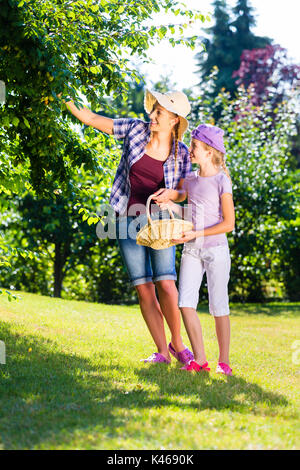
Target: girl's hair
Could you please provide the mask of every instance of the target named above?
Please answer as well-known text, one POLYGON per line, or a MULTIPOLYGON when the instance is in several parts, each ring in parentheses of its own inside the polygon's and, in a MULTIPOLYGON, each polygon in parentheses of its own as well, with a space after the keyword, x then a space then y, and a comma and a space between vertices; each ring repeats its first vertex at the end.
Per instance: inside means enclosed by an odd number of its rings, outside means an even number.
POLYGON ((203 145, 206 150, 212 150, 213 154, 212 161, 213 165, 218 166, 216 167, 221 167, 224 172, 229 179, 231 183, 233 183, 232 182, 229 171, 228 171, 225 160, 225 154, 218 150, 210 146, 204 142, 202 142, 203 145))
POLYGON ((179 144, 178 143, 178 134, 179 124, 181 123, 177 123, 174 128, 173 133, 174 138, 175 142, 175 172, 174 176, 176 176, 177 171, 178 167, 178 163, 177 160, 179 144))

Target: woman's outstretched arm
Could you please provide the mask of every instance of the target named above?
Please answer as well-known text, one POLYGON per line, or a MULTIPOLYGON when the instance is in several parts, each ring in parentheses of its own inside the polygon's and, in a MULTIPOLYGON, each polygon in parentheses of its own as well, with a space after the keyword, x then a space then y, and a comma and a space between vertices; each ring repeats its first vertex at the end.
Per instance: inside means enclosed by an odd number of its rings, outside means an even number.
POLYGON ((65 103, 70 112, 77 118, 82 122, 87 125, 94 127, 107 134, 113 134, 113 119, 102 116, 95 113, 86 107, 78 109, 72 100, 65 103))

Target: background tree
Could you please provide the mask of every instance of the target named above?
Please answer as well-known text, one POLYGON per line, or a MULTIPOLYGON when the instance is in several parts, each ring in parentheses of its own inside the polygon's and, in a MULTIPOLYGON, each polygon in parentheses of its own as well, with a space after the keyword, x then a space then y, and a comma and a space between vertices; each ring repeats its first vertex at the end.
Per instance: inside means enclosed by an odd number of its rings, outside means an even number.
MULTIPOLYGON (((271 117, 277 114, 278 104, 285 100, 289 99, 289 94, 291 89, 299 89, 300 81, 300 66, 292 63, 288 58, 286 49, 279 46, 271 44, 262 49, 244 50, 241 57, 240 68, 232 74, 238 85, 243 85, 246 89, 251 85, 253 90, 252 97, 252 104, 260 106, 263 101, 268 100, 271 105, 271 117)), ((300 133, 299 135, 300 123, 299 115, 298 113, 297 128, 297 134, 291 138, 292 142, 290 165, 296 167, 300 168, 300 133)), ((299 114, 299 99, 296 105, 299 114)))
POLYGON ((236 6, 234 7, 232 11, 235 18, 231 23, 231 27, 233 28, 234 32, 234 36, 236 44, 236 50, 233 55, 235 56, 237 66, 239 64, 242 51, 246 49, 250 49, 263 48, 270 42, 270 38, 257 36, 250 30, 256 26, 256 21, 254 15, 254 9, 250 5, 250 0, 237 0, 236 6))
POLYGON ((241 55, 240 68, 233 73, 233 78, 235 78, 237 85, 243 85, 246 89, 251 85, 253 88, 253 104, 258 106, 266 99, 271 103, 273 109, 288 96, 290 89, 299 86, 300 80, 300 65, 288 63, 287 50, 277 45, 270 44, 265 47, 251 50, 245 49, 241 55))
POLYGON ((230 13, 226 0, 214 0, 212 4, 214 8, 214 16, 215 24, 210 28, 206 29, 208 37, 203 39, 206 49, 205 53, 200 53, 195 56, 198 62, 201 81, 211 73, 213 67, 217 66, 218 72, 214 90, 214 97, 223 88, 230 92, 232 97, 237 88, 237 84, 232 76, 233 72, 239 68, 241 55, 244 49, 252 49, 264 46, 269 43, 271 39, 259 37, 252 33, 251 29, 255 24, 255 20, 252 14, 252 9, 248 4, 248 0, 238 0, 236 5, 230 13))
POLYGON ((219 72, 216 82, 216 90, 220 90, 224 86, 227 90, 232 90, 231 76, 233 68, 234 59, 232 55, 233 36, 233 32, 230 26, 230 16, 228 12, 228 7, 225 0, 214 0, 212 4, 214 8, 214 13, 213 18, 215 23, 212 27, 205 29, 209 37, 202 39, 205 46, 205 53, 202 52, 196 55, 200 68, 199 70, 201 78, 209 76, 214 66, 218 66, 219 72))
MULTIPOLYGON (((12 264, 18 272, 14 271, 16 285, 26 290, 31 289, 33 280, 44 290, 46 285, 48 295, 52 294, 56 297, 60 297, 63 285, 63 281, 68 272, 75 268, 77 264, 88 264, 91 249, 99 243, 96 233, 96 224, 102 219, 96 214, 102 204, 108 203, 110 190, 120 151, 113 137, 107 137, 92 128, 86 128, 84 132, 85 145, 101 155, 101 163, 103 170, 99 175, 91 175, 90 171, 84 169, 84 164, 78 169, 74 168, 64 192, 57 188, 49 198, 37 197, 33 191, 28 191, 20 197, 9 197, 12 214, 0 222, 0 231, 6 234, 4 238, 6 242, 16 247, 20 246, 29 250, 39 251, 38 259, 27 263, 22 273, 22 259, 17 260, 12 264), (45 273, 37 278, 30 272, 29 265, 33 269, 37 264, 41 265, 40 271, 45 273), (45 269, 45 259, 50 267, 52 280, 49 276, 49 268, 45 269), (13 236, 9 236, 11 232, 13 236)), ((6 272, 6 278, 10 277, 6 272)))
POLYGON ((20 202, 20 211, 23 235, 27 239, 29 249, 33 249, 38 244, 48 255, 50 263, 53 265, 54 287, 53 292, 54 297, 61 297, 62 284, 68 270, 74 267, 77 263, 81 264, 88 261, 89 252, 96 242, 96 236, 94 226, 91 226, 84 222, 76 209, 74 209, 74 201, 70 198, 66 198, 58 195, 53 200, 49 200, 41 198, 36 200, 30 194, 20 202))

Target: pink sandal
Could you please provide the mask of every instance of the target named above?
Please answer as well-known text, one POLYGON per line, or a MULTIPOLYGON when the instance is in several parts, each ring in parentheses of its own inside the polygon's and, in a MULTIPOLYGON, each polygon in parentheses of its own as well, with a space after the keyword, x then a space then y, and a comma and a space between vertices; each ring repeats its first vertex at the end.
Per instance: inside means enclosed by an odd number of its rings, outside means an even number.
POLYGON ((187 364, 192 360, 194 359, 193 353, 187 348, 186 348, 182 351, 177 353, 172 344, 170 343, 169 342, 168 348, 170 352, 177 360, 183 364, 187 364))
POLYGON ((207 362, 201 366, 196 362, 192 360, 193 361, 191 361, 183 367, 182 366, 181 370, 194 371, 198 372, 205 371, 209 372, 211 370, 208 366, 208 364, 207 362))
POLYGON ((167 359, 161 354, 157 352, 154 353, 146 359, 142 359, 141 362, 148 363, 165 363, 170 364, 171 361, 167 359))
POLYGON ((232 369, 225 363, 218 363, 216 370, 216 373, 221 373, 225 375, 232 376, 232 369))

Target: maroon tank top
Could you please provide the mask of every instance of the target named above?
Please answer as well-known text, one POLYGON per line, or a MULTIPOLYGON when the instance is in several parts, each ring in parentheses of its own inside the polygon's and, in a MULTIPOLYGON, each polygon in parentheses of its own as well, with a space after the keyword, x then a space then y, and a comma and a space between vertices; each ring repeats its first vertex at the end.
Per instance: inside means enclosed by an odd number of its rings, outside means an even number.
MULTIPOLYGON (((130 170, 129 176, 131 188, 131 192, 127 208, 127 211, 133 204, 141 204, 145 207, 148 197, 159 189, 165 187, 164 174, 163 167, 164 161, 157 160, 145 154, 140 160, 133 164, 130 170)), ((145 213, 146 209, 137 212, 137 215, 145 213)))

